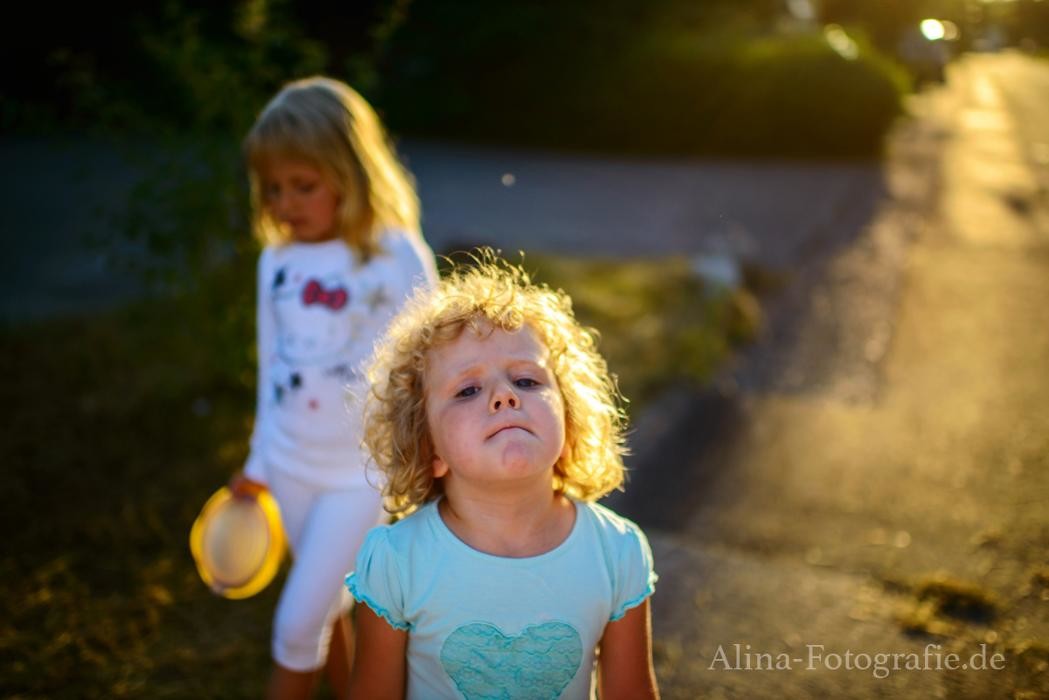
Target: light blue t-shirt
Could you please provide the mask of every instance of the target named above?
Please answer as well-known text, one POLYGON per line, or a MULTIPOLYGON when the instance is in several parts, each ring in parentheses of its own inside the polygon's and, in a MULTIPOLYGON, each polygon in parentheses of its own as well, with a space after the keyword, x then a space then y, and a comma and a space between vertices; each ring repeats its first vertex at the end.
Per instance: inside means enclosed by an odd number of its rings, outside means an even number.
POLYGON ((590 698, 596 647, 608 622, 617 620, 652 594, 656 580, 648 540, 636 525, 598 504, 575 502, 576 518, 571 534, 557 548, 536 557, 510 558, 489 555, 469 547, 446 527, 433 501, 393 526, 379 526, 369 533, 359 553, 355 570, 345 579, 352 595, 397 628, 408 631, 406 698, 412 700, 502 698, 509 700, 552 700, 556 698, 590 698))

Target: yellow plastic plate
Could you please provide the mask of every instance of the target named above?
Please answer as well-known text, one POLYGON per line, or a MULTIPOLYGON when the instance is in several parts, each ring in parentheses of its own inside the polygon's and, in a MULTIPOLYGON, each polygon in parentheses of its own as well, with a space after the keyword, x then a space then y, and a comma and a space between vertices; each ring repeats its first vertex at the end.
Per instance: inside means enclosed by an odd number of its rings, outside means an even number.
POLYGON ((285 550, 285 539, 277 503, 269 491, 263 491, 252 497, 235 498, 229 488, 224 486, 214 493, 205 504, 192 526, 190 534, 190 548, 202 580, 217 594, 230 599, 242 599, 257 594, 270 583, 278 571, 285 550))

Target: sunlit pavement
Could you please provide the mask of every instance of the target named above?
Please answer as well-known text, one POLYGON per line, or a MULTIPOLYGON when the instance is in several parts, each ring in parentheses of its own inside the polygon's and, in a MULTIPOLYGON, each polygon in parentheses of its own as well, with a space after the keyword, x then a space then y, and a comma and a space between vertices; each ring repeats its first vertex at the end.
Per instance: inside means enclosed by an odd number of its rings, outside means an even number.
POLYGON ((900 128, 887 174, 893 196, 856 240, 798 282, 787 295, 780 321, 712 396, 675 400, 697 411, 678 429, 642 443, 633 485, 640 496, 619 501, 649 529, 661 578, 653 604, 658 672, 665 697, 916 697, 1001 698, 1049 697, 1049 187, 1049 66, 1014 53, 967 56, 949 71, 948 83, 915 101, 916 120, 900 128), (1003 670, 943 670, 948 652, 970 664, 983 643, 986 655, 1004 653, 1003 670), (882 658, 889 670, 876 674, 877 654, 915 654, 882 658), (950 606, 976 608, 955 616, 950 606))

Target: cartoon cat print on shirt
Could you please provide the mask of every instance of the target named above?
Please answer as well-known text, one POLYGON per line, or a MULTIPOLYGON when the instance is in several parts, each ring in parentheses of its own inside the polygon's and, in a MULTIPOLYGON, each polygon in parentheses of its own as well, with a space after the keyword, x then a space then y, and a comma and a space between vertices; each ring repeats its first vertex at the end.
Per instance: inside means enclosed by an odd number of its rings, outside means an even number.
POLYGON ((280 267, 275 275, 272 291, 273 304, 278 322, 277 352, 280 359, 291 365, 320 365, 336 361, 352 341, 349 319, 351 300, 348 281, 339 273, 306 278, 280 267))
POLYGON ((273 388, 273 400, 284 410, 297 414, 331 408, 344 409, 346 398, 345 387, 362 379, 357 365, 361 339, 374 333, 375 320, 385 315, 394 303, 382 280, 371 280, 366 271, 351 284, 349 274, 337 267, 326 273, 303 273, 291 265, 283 265, 275 271, 270 287, 271 300, 276 320, 276 349, 272 361, 271 381, 273 388))
POLYGON ((346 360, 346 356, 355 338, 352 305, 353 297, 349 282, 341 272, 306 276, 282 266, 275 273, 271 287, 272 303, 277 322, 277 345, 271 378, 276 402, 284 408, 295 411, 319 411, 323 402, 339 399, 323 389, 323 378, 336 378, 335 386, 345 384, 355 378, 356 373, 346 360))

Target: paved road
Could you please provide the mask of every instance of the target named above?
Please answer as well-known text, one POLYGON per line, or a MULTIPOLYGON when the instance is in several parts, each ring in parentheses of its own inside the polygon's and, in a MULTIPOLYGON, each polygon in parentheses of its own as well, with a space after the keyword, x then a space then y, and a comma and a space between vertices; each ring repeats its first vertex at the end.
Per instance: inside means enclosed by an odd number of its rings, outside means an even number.
POLYGON ((115 238, 105 212, 115 211, 127 196, 135 177, 113 148, 99 142, 69 139, 20 139, 0 138, 0 160, 5 166, 4 186, 0 189, 0 232, 5 253, 0 259, 0 273, 7 291, 0 299, 0 320, 24 320, 104 309, 132 297, 139 285, 108 268, 104 249, 88 244, 89 237, 115 238))
MULTIPOLYGON (((783 269, 846 246, 863 229, 886 194, 883 171, 877 164, 784 164, 754 162, 624 159, 563 155, 409 142, 403 148, 419 183, 426 236, 439 253, 489 243, 511 254, 520 250, 624 257, 728 252, 783 269)), ((117 304, 136 294, 136 282, 106 268, 103 252, 84 245, 86 235, 121 245, 107 216, 121 210, 136 176, 112 146, 94 141, 0 140, 0 157, 14 176, 0 194, 0 231, 9 253, 0 266, 11 292, 0 301, 0 319, 23 319, 92 311, 117 304)))
POLYGON ((852 244, 802 277, 782 305, 791 333, 777 329, 722 381, 722 393, 679 399, 695 412, 639 458, 640 473, 620 505, 650 528, 662 580, 654 604, 658 672, 665 697, 886 697, 1049 698, 1049 293, 1049 192, 1046 182, 1049 106, 1049 65, 1015 54, 967 56, 950 70, 948 86, 915 102, 918 119, 900 129, 887 176, 894 196, 852 244), (906 656, 886 679, 874 676, 875 654, 925 654, 927 644, 936 644, 928 668, 949 653, 1004 653, 1004 670, 906 670, 906 656), (765 653, 788 668, 769 671, 734 670, 736 643, 742 652, 765 653), (853 655, 853 671, 837 668, 848 651, 853 655), (954 615, 951 604, 973 608, 954 615))
POLYGON ((450 149, 446 146, 408 144, 409 164, 418 177, 424 212, 426 236, 440 249, 483 242, 505 249, 622 257, 655 256, 730 251, 776 267, 793 266, 820 250, 846 244, 867 222, 884 194, 883 172, 877 164, 781 164, 762 162, 624 159, 475 149, 450 149))

